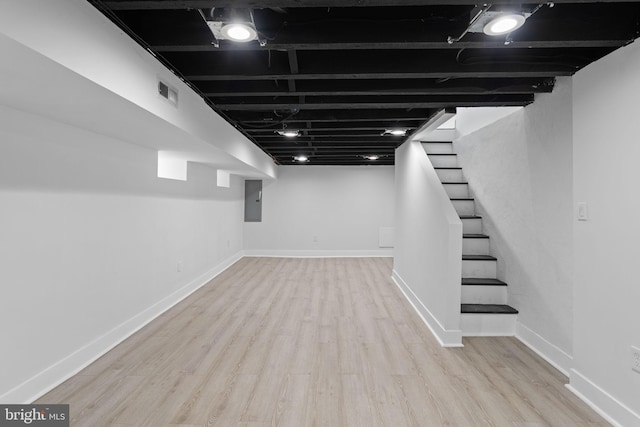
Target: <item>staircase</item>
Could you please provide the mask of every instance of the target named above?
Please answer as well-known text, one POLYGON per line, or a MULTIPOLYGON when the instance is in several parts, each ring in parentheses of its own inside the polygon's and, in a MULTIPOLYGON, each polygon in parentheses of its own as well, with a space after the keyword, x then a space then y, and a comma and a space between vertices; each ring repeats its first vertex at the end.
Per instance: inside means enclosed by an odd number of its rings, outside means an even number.
POLYGON ((489 236, 483 234, 482 217, 476 214, 474 199, 470 195, 468 183, 464 179, 462 168, 458 166, 457 156, 453 151, 452 142, 424 142, 423 146, 431 162, 463 224, 461 315, 460 327, 464 336, 493 336, 514 335, 517 315, 518 311, 507 304, 507 283, 497 279, 497 259, 490 254, 489 236))

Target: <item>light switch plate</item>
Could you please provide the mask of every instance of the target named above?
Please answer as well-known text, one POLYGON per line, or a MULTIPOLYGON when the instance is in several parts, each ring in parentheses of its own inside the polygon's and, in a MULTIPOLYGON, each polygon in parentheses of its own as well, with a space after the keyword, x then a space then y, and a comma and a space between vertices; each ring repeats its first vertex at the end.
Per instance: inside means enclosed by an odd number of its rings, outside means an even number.
POLYGON ((577 217, 579 221, 587 221, 588 219, 588 206, 586 202, 578 202, 577 207, 577 217))
POLYGON ((638 373, 640 373, 640 349, 636 347, 632 346, 631 348, 632 358, 632 370, 638 373))

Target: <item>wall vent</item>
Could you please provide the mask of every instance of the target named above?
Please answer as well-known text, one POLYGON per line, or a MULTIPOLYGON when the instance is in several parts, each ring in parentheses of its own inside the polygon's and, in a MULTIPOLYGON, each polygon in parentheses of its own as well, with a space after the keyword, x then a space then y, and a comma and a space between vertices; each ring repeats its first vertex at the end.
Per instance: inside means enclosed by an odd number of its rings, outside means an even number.
POLYGON ((178 98, 178 92, 174 89, 169 86, 165 83, 159 80, 158 85, 158 91, 161 96, 166 99, 173 104, 177 106, 178 98))

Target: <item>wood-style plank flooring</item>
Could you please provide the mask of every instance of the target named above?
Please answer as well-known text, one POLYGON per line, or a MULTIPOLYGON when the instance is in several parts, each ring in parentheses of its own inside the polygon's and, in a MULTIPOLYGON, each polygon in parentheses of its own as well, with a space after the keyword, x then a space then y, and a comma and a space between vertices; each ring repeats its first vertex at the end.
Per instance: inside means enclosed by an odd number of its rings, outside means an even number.
POLYGON ((167 312, 75 376, 37 401, 41 403, 70 403, 71 426, 221 426, 225 427, 308 426, 388 426, 603 426, 608 424, 565 388, 566 378, 514 338, 482 338, 464 339, 465 348, 441 348, 390 279, 392 260, 387 258, 332 258, 318 259, 244 258, 198 291, 167 312))

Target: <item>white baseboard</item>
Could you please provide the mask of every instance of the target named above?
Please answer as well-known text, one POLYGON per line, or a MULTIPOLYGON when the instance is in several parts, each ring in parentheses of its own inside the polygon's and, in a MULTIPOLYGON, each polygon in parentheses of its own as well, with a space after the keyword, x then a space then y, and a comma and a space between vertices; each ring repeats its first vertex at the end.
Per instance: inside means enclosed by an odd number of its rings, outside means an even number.
POLYGON ((82 370, 163 313, 203 286, 243 257, 241 251, 220 263, 211 269, 148 308, 72 353, 0 396, 0 402, 5 403, 27 404, 34 401, 82 370))
POLYGON ((640 415, 635 412, 580 373, 574 369, 570 370, 570 382, 566 387, 615 427, 640 427, 640 415))
POLYGON ((573 360, 572 356, 568 354, 538 334, 521 323, 517 321, 515 336, 528 347, 558 370, 568 377, 573 366, 573 360))
POLYGON ((382 248, 384 249, 370 250, 245 250, 244 255, 248 257, 274 257, 297 258, 322 258, 345 257, 393 257, 393 248, 382 248))
POLYGON ((446 330, 441 324, 415 294, 410 287, 394 269, 392 275, 392 279, 415 310, 430 330, 442 347, 462 347, 462 330, 446 330))

